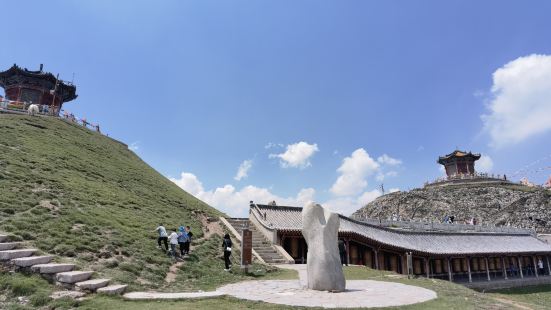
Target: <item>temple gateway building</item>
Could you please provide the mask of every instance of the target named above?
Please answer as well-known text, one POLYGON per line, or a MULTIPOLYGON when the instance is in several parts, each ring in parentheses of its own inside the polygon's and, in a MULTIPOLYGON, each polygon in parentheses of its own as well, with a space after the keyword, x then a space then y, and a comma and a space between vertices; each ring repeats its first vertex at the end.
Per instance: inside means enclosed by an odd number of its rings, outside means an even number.
MULTIPOLYGON (((376 269, 392 271, 406 275, 410 269, 414 275, 443 279, 464 284, 471 287, 484 287, 490 284, 492 288, 545 283, 551 283, 551 245, 537 238, 533 230, 507 227, 488 227, 475 225, 447 224, 369 220, 359 221, 340 215, 339 238, 344 240, 347 246, 347 259, 350 264, 363 265, 376 269)), ((253 254, 258 260, 268 263, 294 263, 303 264, 307 262, 307 246, 301 232, 302 228, 301 207, 254 204, 250 204, 249 218, 239 218, 221 219, 234 235, 238 236, 244 227, 253 230, 253 254)))

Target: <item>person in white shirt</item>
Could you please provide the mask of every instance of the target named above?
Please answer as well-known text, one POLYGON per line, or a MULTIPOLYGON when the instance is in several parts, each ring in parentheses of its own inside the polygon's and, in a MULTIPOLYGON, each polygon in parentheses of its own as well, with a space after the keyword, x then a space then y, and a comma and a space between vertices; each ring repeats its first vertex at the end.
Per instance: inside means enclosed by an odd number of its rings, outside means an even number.
POLYGON ((172 255, 175 259, 177 255, 176 248, 178 244, 178 234, 175 232, 178 230, 174 229, 173 229, 171 233, 168 237, 170 243, 171 253, 171 257, 172 255))
POLYGON ((537 263, 538 269, 539 274, 544 275, 544 266, 543 262, 541 258, 539 258, 537 263))
POLYGON ((161 222, 158 227, 154 230, 159 233, 159 236, 157 240, 158 242, 158 248, 161 249, 162 249, 161 244, 161 242, 163 242, 165 247, 165 250, 168 251, 168 244, 167 239, 168 241, 168 236, 165 228, 161 222))

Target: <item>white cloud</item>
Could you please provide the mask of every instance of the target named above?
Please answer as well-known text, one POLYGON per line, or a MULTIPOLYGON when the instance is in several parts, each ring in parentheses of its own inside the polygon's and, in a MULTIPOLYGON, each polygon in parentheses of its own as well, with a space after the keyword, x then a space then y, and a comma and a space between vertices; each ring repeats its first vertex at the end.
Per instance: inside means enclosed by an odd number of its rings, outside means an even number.
POLYGON ((135 152, 139 150, 139 146, 140 142, 138 141, 134 141, 136 142, 132 142, 128 147, 131 151, 135 152))
POLYGON ((367 182, 366 178, 376 172, 380 166, 362 147, 353 152, 350 157, 344 158, 342 165, 337 170, 340 174, 340 175, 329 191, 338 196, 344 196, 357 195, 367 186, 367 182))
POLYGON ((264 147, 266 149, 268 149, 280 147, 284 147, 284 145, 280 143, 276 143, 271 142, 267 143, 264 147))
POLYGON ((475 170, 478 172, 482 173, 486 173, 491 172, 491 171, 493 167, 493 161, 490 156, 486 155, 483 154, 478 161, 475 162, 475 170))
POLYGON ((398 173, 395 171, 389 171, 385 173, 383 172, 381 172, 377 173, 376 180, 379 182, 385 181, 383 180, 388 177, 392 177, 397 176, 398 173))
POLYGON ((497 147, 501 147, 514 144, 551 129, 551 55, 533 55, 518 58, 508 63, 493 73, 493 85, 491 91, 493 96, 488 105, 489 113, 481 116, 484 123, 484 129, 490 136, 491 140, 490 145, 497 147))
POLYGON ((204 189, 202 184, 194 174, 190 173, 182 172, 179 179, 173 178, 169 178, 169 179, 181 188, 188 192, 189 193, 197 197, 199 195, 204 192, 204 189))
MULTIPOLYGON (((360 207, 362 207, 366 205, 368 203, 374 200, 383 194, 378 190, 373 190, 371 191, 367 191, 358 197, 357 201, 360 207)), ((354 210, 355 211, 358 209, 354 210)))
POLYGON ((238 170, 235 177, 234 176, 234 180, 239 181, 242 179, 247 178, 248 174, 248 172, 252 167, 252 160, 244 160, 240 165, 238 168, 238 170))
POLYGON ((282 167, 286 168, 290 167, 299 168, 305 168, 311 165, 310 158, 319 150, 317 144, 310 144, 302 141, 294 144, 287 145, 285 152, 280 154, 270 154, 269 157, 272 158, 280 158, 280 163, 282 167))
POLYGON ((378 157, 377 160, 379 163, 384 164, 391 166, 394 166, 399 165, 403 162, 401 160, 397 159, 391 157, 386 154, 382 154, 384 155, 378 157))
POLYGON ((205 190, 202 184, 196 176, 191 173, 183 172, 179 179, 174 178, 170 178, 170 180, 186 191, 199 199, 231 216, 237 216, 242 217, 247 216, 250 200, 256 203, 267 204, 274 200, 279 205, 302 206, 314 200, 315 192, 314 188, 307 188, 300 190, 298 194, 294 197, 281 197, 272 193, 266 188, 262 188, 251 185, 246 186, 238 190, 233 186, 229 184, 210 190, 205 190))
POLYGON ((344 197, 340 197, 324 202, 326 203, 321 204, 326 207, 335 212, 348 216, 359 209, 364 206, 368 203, 374 200, 378 197, 381 196, 381 192, 378 190, 371 190, 363 193, 357 197, 350 196, 344 197))

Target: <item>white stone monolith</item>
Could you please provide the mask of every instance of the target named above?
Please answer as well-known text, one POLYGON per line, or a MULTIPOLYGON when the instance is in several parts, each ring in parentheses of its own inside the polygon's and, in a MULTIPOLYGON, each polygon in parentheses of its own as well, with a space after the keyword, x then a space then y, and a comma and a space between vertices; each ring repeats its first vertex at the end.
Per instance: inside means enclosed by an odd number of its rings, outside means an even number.
POLYGON ((340 292, 344 291, 346 284, 340 259, 337 240, 340 221, 338 214, 329 211, 318 204, 312 203, 303 208, 302 215, 303 228, 302 232, 308 246, 307 265, 307 270, 308 288, 314 290, 340 292))

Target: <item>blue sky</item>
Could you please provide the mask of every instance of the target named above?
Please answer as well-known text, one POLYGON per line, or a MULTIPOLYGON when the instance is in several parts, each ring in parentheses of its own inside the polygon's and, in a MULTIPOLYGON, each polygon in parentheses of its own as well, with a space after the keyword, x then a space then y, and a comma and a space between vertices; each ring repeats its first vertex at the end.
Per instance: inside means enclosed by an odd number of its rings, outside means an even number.
POLYGON ((442 175, 435 159, 457 148, 479 152, 486 156, 481 169, 519 179, 524 176, 541 185, 551 174, 551 119, 551 35, 550 2, 540 1, 198 1, 4 1, 2 5, 4 30, 0 52, 0 69, 6 69, 14 63, 36 70, 40 63, 66 80, 74 79, 79 97, 64 108, 99 124, 108 134, 132 146, 145 161, 191 193, 233 216, 246 215, 249 200, 263 202, 274 199, 280 203, 301 204, 313 199, 347 215, 379 194, 378 188, 409 190, 442 175), (237 178, 239 165, 245 168, 237 178))

